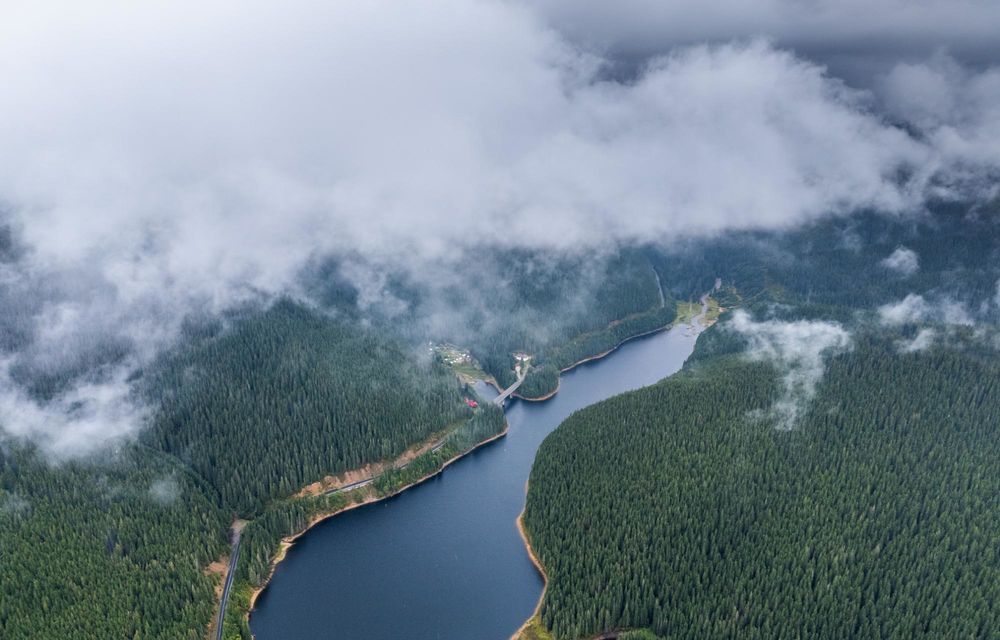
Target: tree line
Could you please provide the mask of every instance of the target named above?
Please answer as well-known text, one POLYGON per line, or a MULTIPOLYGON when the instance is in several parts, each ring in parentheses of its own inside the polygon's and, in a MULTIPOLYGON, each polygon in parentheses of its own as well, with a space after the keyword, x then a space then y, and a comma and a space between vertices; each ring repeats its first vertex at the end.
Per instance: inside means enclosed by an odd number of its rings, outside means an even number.
POLYGON ((776 430, 768 412, 778 392, 777 370, 730 354, 709 358, 652 387, 616 397, 573 415, 543 443, 532 471, 525 520, 530 539, 550 578, 540 618, 557 638, 585 638, 611 629, 636 629, 659 638, 767 638, 994 637, 1000 630, 1000 519, 1000 367, 995 354, 976 344, 903 355, 889 339, 867 336, 850 352, 835 358, 800 424, 791 431, 776 430))

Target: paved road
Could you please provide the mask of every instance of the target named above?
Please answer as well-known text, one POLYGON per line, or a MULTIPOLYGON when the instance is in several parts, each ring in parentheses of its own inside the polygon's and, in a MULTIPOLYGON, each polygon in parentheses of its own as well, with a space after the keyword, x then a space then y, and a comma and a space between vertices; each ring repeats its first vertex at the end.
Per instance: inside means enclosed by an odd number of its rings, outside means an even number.
POLYGON ((325 491, 320 495, 329 495, 362 487, 374 481, 375 477, 374 476, 366 479, 345 485, 343 486, 325 491))
POLYGON ((524 366, 521 374, 518 378, 515 383, 514 383, 491 401, 496 405, 503 406, 505 400, 519 388, 523 382, 528 372, 528 367, 524 366))
MULTIPOLYGON (((359 488, 367 485, 373 482, 377 476, 373 476, 366 479, 358 481, 336 488, 330 489, 325 491, 320 495, 329 495, 359 488)), ((449 436, 445 436, 433 446, 429 451, 434 452, 442 448, 446 443, 449 436)), ((398 470, 402 470, 408 467, 412 461, 395 467, 398 470)))
POLYGON ((216 636, 217 640, 222 640, 223 634, 223 624, 227 604, 231 588, 235 575, 239 555, 241 536, 240 531, 235 531, 233 535, 233 542, 229 566, 220 605, 217 623, 217 632, 216 636))

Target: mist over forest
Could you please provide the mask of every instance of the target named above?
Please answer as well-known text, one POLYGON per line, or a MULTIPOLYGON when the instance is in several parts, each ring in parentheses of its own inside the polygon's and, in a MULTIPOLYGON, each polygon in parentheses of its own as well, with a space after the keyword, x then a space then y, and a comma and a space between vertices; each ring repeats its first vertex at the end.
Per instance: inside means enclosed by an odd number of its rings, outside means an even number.
POLYGON ((284 295, 321 308, 309 276, 332 265, 354 296, 356 318, 414 315, 414 301, 398 295, 399 281, 421 292, 419 337, 466 336, 483 325, 469 321, 509 286, 502 256, 526 251, 541 272, 563 260, 586 264, 576 272, 582 309, 608 261, 631 247, 663 247, 740 230, 784 230, 829 216, 876 210, 890 216, 920 217, 930 201, 988 202, 1000 160, 1000 74, 990 63, 995 45, 983 30, 996 12, 983 3, 883 1, 864 11, 872 20, 863 38, 852 33, 854 9, 841 3, 777 2, 750 21, 742 3, 724 3, 712 11, 679 3, 631 3, 630 11, 548 1, 537 6, 479 0, 353 5, 298 0, 284 7, 228 2, 82 7, 72 3, 15 3, 0 30, 4 100, 0 110, 0 301, 2 305, 0 423, 8 434, 39 440, 54 449, 81 451, 133 434, 145 418, 128 379, 183 337, 184 323, 228 315, 249 305, 265 308, 284 295), (40 393, 38 379, 61 377, 40 393), (101 28, 113 14, 115 29, 101 28))
POLYGON ((483 445, 509 437, 504 402, 544 402, 559 393, 564 373, 646 335, 684 335, 688 360, 660 383, 578 408, 502 486, 528 487, 521 528, 495 528, 523 540, 545 575, 546 591, 516 640, 822 637, 996 637, 1000 632, 995 446, 1000 290, 1000 5, 978 0, 624 0, 617 2, 470 0, 77 2, 9 0, 0 29, 0 637, 252 640, 250 614, 293 539, 324 518, 402 493, 483 445))

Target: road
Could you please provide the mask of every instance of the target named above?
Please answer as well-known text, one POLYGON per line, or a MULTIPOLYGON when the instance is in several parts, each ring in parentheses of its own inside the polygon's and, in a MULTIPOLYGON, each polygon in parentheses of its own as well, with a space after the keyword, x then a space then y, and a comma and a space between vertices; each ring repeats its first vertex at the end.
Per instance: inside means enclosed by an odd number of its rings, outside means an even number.
POLYGON ((507 398, 519 388, 523 382, 528 372, 528 366, 524 365, 519 376, 515 383, 514 383, 495 398, 492 401, 495 405, 502 406, 507 398))
POLYGON ((340 487, 325 491, 320 495, 328 495, 362 487, 367 485, 374 481, 375 477, 373 476, 366 479, 348 484, 340 487))
POLYGON ((699 331, 699 325, 702 325, 709 309, 709 304, 708 300, 713 290, 706 293, 700 298, 701 310, 696 316, 692 317, 688 324, 687 335, 693 335, 699 331))
MULTIPOLYGON (((373 482, 377 476, 371 476, 369 478, 351 483, 340 487, 327 490, 319 494, 324 496, 360 488, 373 482)), ((449 436, 446 436, 431 447, 430 452, 435 452, 442 448, 446 443, 449 436)), ((395 466, 395 469, 402 470, 408 467, 412 461, 401 465, 395 466)))
POLYGON ((708 299, 711 293, 705 293, 700 299, 701 308, 701 312, 696 316, 692 320, 692 324, 702 323, 707 314, 709 306, 708 299))
POLYGON ((216 636, 217 640, 222 640, 223 634, 223 625, 227 603, 235 575, 239 555, 241 536, 240 530, 234 530, 233 535, 233 542, 230 560, 223 592, 221 598, 220 606, 217 623, 217 631, 216 636))

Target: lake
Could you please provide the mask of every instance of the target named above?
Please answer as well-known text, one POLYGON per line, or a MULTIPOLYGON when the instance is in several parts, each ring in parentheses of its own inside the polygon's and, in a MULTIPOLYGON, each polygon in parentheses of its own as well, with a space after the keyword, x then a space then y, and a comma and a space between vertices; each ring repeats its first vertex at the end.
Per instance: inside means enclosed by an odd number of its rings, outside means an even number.
MULTIPOLYGON (((323 638, 354 640, 507 640, 534 611, 544 583, 531 563, 514 522, 524 507, 526 482, 539 444, 571 413, 613 395, 653 383, 679 370, 693 349, 697 333, 689 326, 683 326, 628 342, 609 356, 580 366, 563 375, 560 392, 549 401, 534 403, 513 399, 507 403, 508 435, 454 463, 438 476, 391 499, 346 512, 321 523, 301 537, 280 564, 249 620, 257 640, 313 640, 323 638)), ((481 392, 491 397, 497 394, 484 385, 481 392)))

